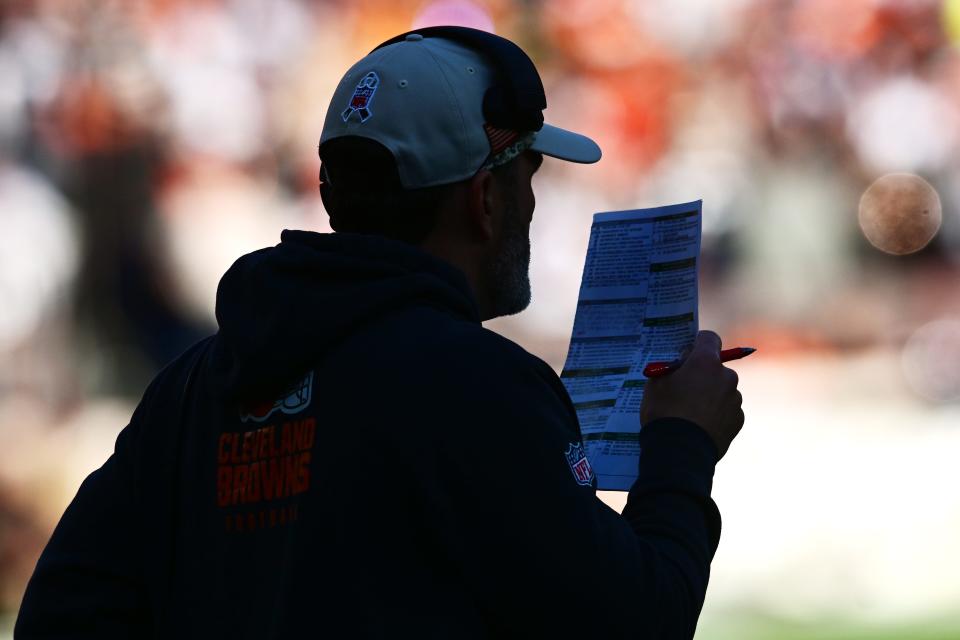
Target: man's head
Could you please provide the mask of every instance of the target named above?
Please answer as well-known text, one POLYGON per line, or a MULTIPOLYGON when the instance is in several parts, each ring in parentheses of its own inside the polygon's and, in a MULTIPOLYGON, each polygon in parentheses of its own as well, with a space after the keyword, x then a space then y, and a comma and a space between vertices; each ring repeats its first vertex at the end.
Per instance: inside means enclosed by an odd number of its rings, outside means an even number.
POLYGON ((334 230, 383 235, 414 244, 462 269, 471 282, 484 318, 516 313, 529 303, 529 226, 534 204, 530 181, 544 154, 577 162, 596 162, 601 155, 597 145, 587 137, 543 124, 542 111, 546 103, 540 78, 528 57, 512 42, 491 34, 459 27, 436 27, 401 35, 383 44, 351 68, 338 86, 328 111, 321 140, 321 193, 334 230))

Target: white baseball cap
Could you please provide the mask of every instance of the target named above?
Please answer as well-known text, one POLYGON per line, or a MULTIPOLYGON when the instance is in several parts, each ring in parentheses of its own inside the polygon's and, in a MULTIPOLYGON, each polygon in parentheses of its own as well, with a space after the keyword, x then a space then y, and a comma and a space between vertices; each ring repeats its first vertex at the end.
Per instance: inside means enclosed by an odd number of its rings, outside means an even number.
POLYGON ((374 140, 388 149, 394 157, 403 188, 413 189, 456 182, 472 177, 482 168, 502 164, 527 149, 571 162, 594 163, 602 157, 600 147, 589 137, 543 123, 542 110, 547 107, 541 79, 529 57, 513 42, 493 34, 463 27, 429 27, 400 35, 380 45, 348 70, 336 89, 327 112, 320 143, 321 159, 325 141, 353 135, 374 140))

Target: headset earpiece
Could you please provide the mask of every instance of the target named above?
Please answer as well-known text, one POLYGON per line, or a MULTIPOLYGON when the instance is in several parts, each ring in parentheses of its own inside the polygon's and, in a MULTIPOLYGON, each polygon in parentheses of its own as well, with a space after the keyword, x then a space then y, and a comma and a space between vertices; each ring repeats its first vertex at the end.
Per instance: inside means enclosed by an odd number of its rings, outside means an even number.
POLYGON ((544 121, 542 110, 546 108, 546 99, 541 79, 533 63, 523 50, 511 41, 491 33, 465 27, 439 26, 412 30, 394 37, 378 45, 372 51, 405 40, 409 34, 421 34, 424 38, 439 37, 453 41, 475 50, 485 56, 497 70, 499 82, 486 91, 483 103, 484 116, 489 124, 496 127, 521 131, 540 131, 544 121))

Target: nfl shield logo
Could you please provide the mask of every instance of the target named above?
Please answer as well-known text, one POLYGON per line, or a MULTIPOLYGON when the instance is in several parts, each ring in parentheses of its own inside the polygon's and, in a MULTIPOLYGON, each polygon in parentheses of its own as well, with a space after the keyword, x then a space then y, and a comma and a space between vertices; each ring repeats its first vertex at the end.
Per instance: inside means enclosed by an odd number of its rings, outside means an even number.
POLYGON ((565 454, 566 459, 577 483, 581 485, 588 486, 593 482, 594 474, 591 465, 586 457, 582 443, 570 443, 565 454))

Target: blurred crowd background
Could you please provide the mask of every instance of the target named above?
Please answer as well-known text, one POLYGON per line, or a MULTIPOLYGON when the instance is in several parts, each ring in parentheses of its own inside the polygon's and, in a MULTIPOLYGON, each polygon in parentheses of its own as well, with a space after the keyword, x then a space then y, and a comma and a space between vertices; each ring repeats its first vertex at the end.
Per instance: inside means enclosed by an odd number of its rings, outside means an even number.
MULTIPOLYGON (((347 66, 388 37, 420 25, 459 24, 495 31, 523 45, 541 70, 548 96, 547 121, 592 135, 605 152, 593 167, 546 162, 534 185, 538 202, 532 230, 534 303, 524 314, 488 323, 559 369, 566 354, 592 213, 704 199, 704 230, 701 269, 701 327, 719 330, 727 345, 757 346, 758 354, 737 364, 745 397, 746 428, 718 469, 715 493, 726 523, 698 638, 960 638, 960 128, 960 0, 384 0, 3 0, 0 4, 0 617, 9 628, 38 554, 84 476, 103 462, 150 378, 188 345, 216 330, 213 308, 218 278, 240 254, 278 242, 283 227, 330 231, 318 193, 317 143, 330 96, 347 66), (933 239, 901 255, 861 231, 865 220, 887 224, 890 237, 907 233, 906 222, 859 205, 865 189, 886 174, 914 174, 931 185, 909 205, 943 215, 933 239)), ((624 495, 611 493, 602 498, 617 507, 624 495)))

